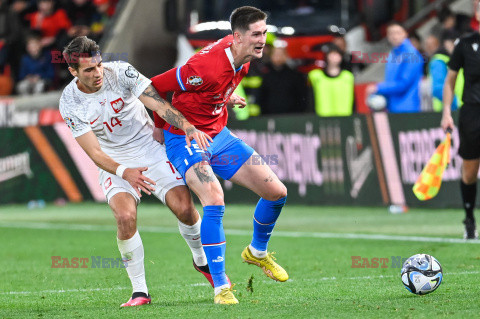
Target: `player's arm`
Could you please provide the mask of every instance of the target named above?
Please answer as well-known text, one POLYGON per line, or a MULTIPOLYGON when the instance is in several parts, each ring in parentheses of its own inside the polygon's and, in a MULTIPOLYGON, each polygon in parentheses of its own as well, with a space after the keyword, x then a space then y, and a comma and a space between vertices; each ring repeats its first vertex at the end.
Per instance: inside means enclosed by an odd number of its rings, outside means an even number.
MULTIPOLYGON (((152 84, 162 98, 166 100, 167 93, 170 92, 181 91, 182 89, 179 84, 177 78, 177 67, 151 78, 152 84)), ((155 112, 153 113, 154 119, 155 128, 163 129, 166 122, 155 112)), ((156 132, 157 130, 154 129, 154 133, 158 135, 156 132)))
POLYGON ((186 135, 186 141, 189 148, 191 145, 190 141, 194 139, 202 150, 206 150, 210 146, 209 141, 213 142, 212 138, 206 134, 196 129, 193 125, 189 123, 181 113, 161 97, 153 86, 149 85, 139 97, 140 101, 147 107, 156 113, 168 123, 184 131, 186 135))
MULTIPOLYGON (((190 62, 182 66, 171 69, 163 73, 151 78, 152 84, 161 97, 165 99, 168 92, 181 92, 185 91, 192 92, 203 90, 208 86, 209 76, 205 74, 205 65, 203 64, 198 65, 198 60, 196 64, 190 62), (203 73, 202 77, 198 76, 203 73), (196 81, 190 80, 195 79, 196 81)), ((155 127, 159 128, 163 128, 165 124, 165 120, 163 119, 154 112, 154 117, 155 127)), ((211 70, 206 67, 210 72, 211 70)))
POLYGON ((75 138, 77 142, 98 167, 112 174, 117 174, 131 184, 141 198, 141 190, 149 195, 155 190, 152 185, 155 185, 155 182, 143 175, 143 172, 147 170, 147 167, 133 168, 126 168, 115 161, 109 156, 103 152, 96 136, 92 131, 88 131, 88 132, 75 138))

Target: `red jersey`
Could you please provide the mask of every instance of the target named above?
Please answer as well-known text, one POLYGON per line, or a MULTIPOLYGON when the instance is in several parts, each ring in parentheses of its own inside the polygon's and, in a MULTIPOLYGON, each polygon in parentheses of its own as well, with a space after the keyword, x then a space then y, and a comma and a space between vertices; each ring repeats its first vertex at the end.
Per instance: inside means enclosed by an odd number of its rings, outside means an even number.
MULTIPOLYGON (((231 95, 242 79, 248 72, 250 62, 246 63, 239 68, 235 69, 231 48, 233 41, 233 36, 229 35, 211 45, 204 48, 191 57, 185 65, 171 70, 152 78, 152 84, 163 97, 168 91, 174 91, 172 105, 182 113, 188 121, 198 129, 214 138, 226 125, 228 117, 227 103, 231 95)), ((185 134, 181 130, 170 126, 154 113, 156 127, 161 127, 175 134, 185 134)))

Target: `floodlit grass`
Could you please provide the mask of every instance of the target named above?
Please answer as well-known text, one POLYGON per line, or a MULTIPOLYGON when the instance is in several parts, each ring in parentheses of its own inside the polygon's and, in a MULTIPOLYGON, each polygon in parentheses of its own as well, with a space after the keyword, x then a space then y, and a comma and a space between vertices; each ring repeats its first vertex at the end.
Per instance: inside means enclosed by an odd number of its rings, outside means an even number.
POLYGON ((47 205, 46 209, 28 210, 24 205, 0 206, 0 225, 2 248, 0 252, 0 317, 77 318, 141 316, 152 318, 208 318, 213 317, 250 318, 353 318, 362 317, 369 318, 476 317, 480 309, 478 302, 480 274, 480 246, 474 243, 452 242, 435 242, 427 238, 461 238, 463 231, 461 222, 463 213, 459 210, 412 210, 406 214, 391 215, 384 208, 332 207, 314 207, 287 205, 278 222, 269 249, 276 252, 277 260, 289 273, 291 279, 284 283, 277 283, 266 277, 259 268, 242 263, 240 253, 251 239, 253 205, 228 205, 223 223, 227 232, 227 272, 235 287, 239 305, 221 306, 213 304, 213 291, 204 278, 192 268, 190 251, 178 233, 175 217, 162 205, 142 204, 139 208, 139 227, 145 249, 145 262, 148 286, 153 299, 151 305, 120 310, 119 305, 130 298, 131 288, 124 268, 92 268, 92 255, 115 259, 119 257, 115 237, 115 223, 107 204, 85 203, 60 207, 47 205), (392 267, 392 256, 408 257, 417 253, 433 254, 440 262, 444 270, 444 282, 434 293, 424 296, 413 295, 403 288, 398 269, 392 267), (89 258, 88 268, 52 268, 52 256, 89 258), (389 258, 388 268, 352 268, 352 256, 389 258), (416 241, 405 240, 413 236, 424 237, 416 241))

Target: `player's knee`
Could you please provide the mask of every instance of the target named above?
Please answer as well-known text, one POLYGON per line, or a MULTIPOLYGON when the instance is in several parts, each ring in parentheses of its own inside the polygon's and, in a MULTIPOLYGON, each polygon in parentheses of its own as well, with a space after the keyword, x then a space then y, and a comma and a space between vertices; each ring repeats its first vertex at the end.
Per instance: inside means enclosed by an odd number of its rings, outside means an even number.
POLYGON ((136 210, 129 209, 125 209, 119 212, 116 212, 116 217, 117 223, 119 227, 126 228, 136 227, 136 210))
POLYGON ((208 205, 223 206, 225 205, 223 193, 217 192, 209 195, 207 206, 208 205))
POLYGON ((278 199, 284 198, 287 197, 288 194, 286 186, 282 183, 281 184, 281 188, 279 193, 279 197, 278 199))
POLYGON ((199 215, 197 211, 193 205, 189 203, 182 203, 181 207, 177 207, 176 211, 174 212, 177 217, 178 220, 184 224, 189 225, 189 226, 193 225, 198 221, 199 215))
POLYGON ((276 186, 272 188, 268 195, 269 196, 265 196, 264 199, 272 201, 276 201, 283 198, 287 196, 287 189, 284 184, 280 182, 276 186))
POLYGON ((214 185, 206 185, 201 194, 198 194, 203 206, 208 206, 212 205, 219 206, 225 205, 224 199, 224 195, 223 191, 220 186, 214 185))
POLYGON ((205 197, 205 204, 204 206, 214 205, 216 206, 220 206, 225 205, 223 192, 221 189, 213 188, 212 188, 205 197))

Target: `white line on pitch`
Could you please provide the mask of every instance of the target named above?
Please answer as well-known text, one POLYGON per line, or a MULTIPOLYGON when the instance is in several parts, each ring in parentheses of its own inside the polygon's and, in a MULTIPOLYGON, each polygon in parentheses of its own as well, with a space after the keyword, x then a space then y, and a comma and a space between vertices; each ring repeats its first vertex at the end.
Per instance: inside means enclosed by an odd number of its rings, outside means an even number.
POLYGON ((20 295, 41 294, 54 294, 59 293, 80 292, 86 292, 103 291, 122 290, 127 289, 131 289, 131 287, 114 287, 110 288, 101 288, 69 289, 50 290, 34 291, 16 291, 4 292, 0 292, 0 295, 20 295))
MULTIPOLYGON (((448 243, 476 244, 480 244, 480 240, 468 240, 452 238, 393 235, 371 234, 337 233, 311 232, 281 231, 275 231, 273 234, 274 237, 301 238, 324 238, 349 239, 372 240, 399 241, 425 242, 448 243)), ((38 229, 46 229, 90 231, 116 231, 116 226, 100 225, 76 224, 46 223, 38 222, 0 222, 0 228, 15 228, 38 229)), ((139 226, 140 232, 163 233, 178 233, 178 228, 170 227, 144 226, 139 226)), ((251 231, 245 230, 226 229, 225 232, 228 235, 251 236, 251 231)))
MULTIPOLYGON (((16 295, 49 294, 67 293, 74 292, 74 293, 81 292, 110 291, 115 290, 124 290, 131 289, 131 287, 113 287, 111 288, 96 288, 74 289, 45 290, 39 291, 18 291, 0 292, 0 295, 16 295)), ((327 281, 346 280, 364 280, 377 279, 399 277, 395 275, 380 275, 378 276, 371 276, 349 277, 322 277, 314 279, 308 279, 309 282, 327 281)), ((458 275, 463 275, 480 274, 480 271, 464 271, 466 272, 448 273, 447 272, 447 276, 458 275)), ((209 286, 209 283, 196 283, 188 285, 193 287, 200 286, 209 286)), ((270 280, 264 280, 263 283, 271 283, 275 284, 277 283, 270 280)), ((291 278, 287 281, 293 281, 291 278)), ((183 286, 182 284, 177 286, 183 286)))
MULTIPOLYGON (((398 275, 386 275, 370 276, 348 277, 329 277, 311 278, 307 279, 309 283, 310 282, 328 281, 335 280, 367 280, 374 279, 391 278, 400 277, 400 269, 397 270, 399 270, 398 275)), ((443 275, 446 276, 465 275, 480 274, 480 271, 469 271, 452 273, 443 271, 443 275)), ((266 283, 270 283, 273 281, 269 280, 271 281, 263 281, 266 283)))

